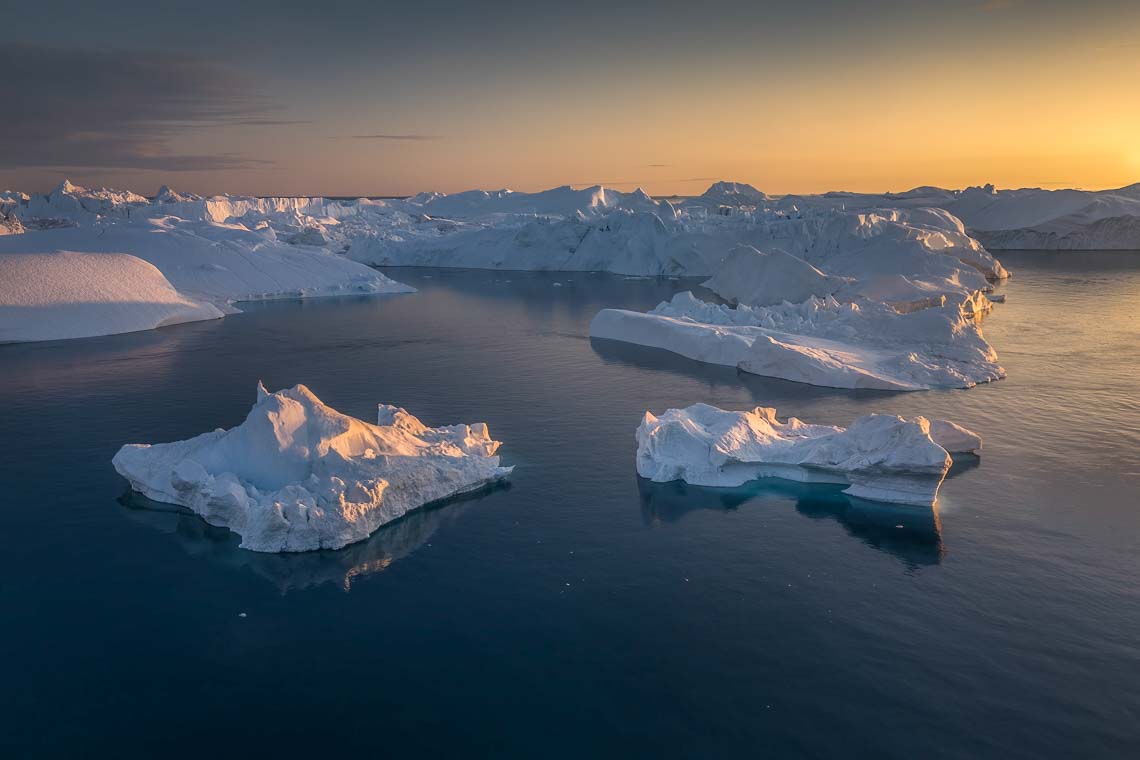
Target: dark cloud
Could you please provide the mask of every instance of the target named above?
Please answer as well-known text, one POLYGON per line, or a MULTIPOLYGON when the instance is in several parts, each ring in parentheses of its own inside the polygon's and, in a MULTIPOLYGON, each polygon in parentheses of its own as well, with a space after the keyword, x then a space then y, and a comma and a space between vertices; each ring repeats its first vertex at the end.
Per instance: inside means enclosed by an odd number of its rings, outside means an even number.
POLYGON ((403 141, 432 141, 444 139, 443 136, 437 135, 409 133, 411 134, 373 134, 353 135, 347 136, 347 139, 362 140, 403 141))
POLYGON ((179 171, 248 168, 268 164, 239 154, 223 152, 207 155, 184 155, 170 149, 170 141, 190 130, 230 125, 290 123, 273 117, 273 105, 227 68, 194 57, 137 51, 63 49, 28 44, 0 44, 0 71, 4 72, 5 115, 0 120, 0 167, 87 167, 179 171))
POLYGON ((672 166, 671 164, 663 163, 651 163, 646 165, 647 167, 654 168, 667 168, 672 166))

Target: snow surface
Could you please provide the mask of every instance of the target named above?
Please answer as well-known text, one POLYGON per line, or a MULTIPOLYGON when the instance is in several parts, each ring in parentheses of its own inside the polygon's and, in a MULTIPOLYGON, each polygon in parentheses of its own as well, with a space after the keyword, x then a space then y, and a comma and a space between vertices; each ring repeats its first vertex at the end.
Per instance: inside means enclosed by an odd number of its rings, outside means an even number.
POLYGON ((603 309, 592 319, 590 337, 623 341, 668 350, 697 361, 736 367, 746 372, 820 386, 908 391, 936 388, 967 388, 1004 377, 1006 372, 998 365, 996 352, 984 338, 974 316, 958 302, 902 313, 885 303, 866 300, 842 303, 831 297, 772 307, 725 306, 703 302, 686 290, 647 313, 615 309, 603 309))
POLYGON ((134 256, 114 253, 98 254, 62 252, 52 255, 24 254, 0 254, 0 343, 75 338, 146 330, 173 324, 223 317, 223 312, 213 304, 194 300, 179 293, 156 267, 134 256))
POLYGON ((501 443, 490 438, 485 423, 430 428, 403 409, 381 403, 376 426, 345 415, 325 405, 304 385, 270 394, 259 383, 256 402, 243 423, 229 430, 220 429, 183 441, 160 444, 127 444, 113 457, 114 468, 131 483, 132 488, 153 500, 186 506, 211 524, 228 528, 242 537, 241 547, 262 552, 292 552, 339 548, 366 538, 380 526, 426 504, 470 491, 505 478, 513 468, 500 466, 496 452, 501 443))
POLYGON ((768 306, 785 302, 800 303, 811 297, 824 297, 833 294, 846 284, 845 279, 828 276, 812 265, 779 249, 763 252, 749 245, 741 244, 733 248, 713 276, 702 285, 731 302, 757 306, 768 306))
POLYGON ((804 482, 847 483, 846 494, 871 500, 929 506, 936 502, 938 489, 953 461, 947 450, 932 434, 933 427, 971 436, 980 450, 980 438, 943 420, 932 423, 922 416, 909 419, 888 415, 870 415, 858 418, 849 428, 808 424, 793 417, 781 423, 772 408, 758 407, 750 411, 727 411, 703 403, 683 409, 670 409, 658 417, 647 411, 637 431, 637 469, 640 476, 658 482, 678 480, 701 486, 738 486, 757 478, 774 477, 804 482))
POLYGON ((918 203, 943 198, 936 194, 903 198, 903 207, 886 207, 869 196, 857 211, 844 207, 851 194, 830 194, 796 202, 773 199, 751 186, 729 182, 716 183, 702 196, 675 204, 654 199, 642 191, 620 192, 598 186, 581 189, 562 187, 536 193, 474 190, 456 194, 424 193, 405 199, 256 198, 236 196, 201 197, 164 187, 152 199, 127 191, 81 188, 65 181, 50 194, 0 193, 0 212, 26 230, 0 238, 0 253, 126 253, 154 264, 181 296, 232 311, 232 303, 265 298, 411 291, 363 264, 567 271, 605 271, 631 276, 702 276, 724 299, 747 306, 779 307, 783 302, 802 303, 811 298, 833 298, 842 303, 876 302, 906 313, 955 304, 974 314, 991 308, 985 296, 1007 273, 952 213, 918 203))
POLYGON ((43 330, 26 321, 1 327, 14 340, 41 340, 50 337, 88 337, 213 317, 237 311, 232 303, 273 298, 412 292, 413 288, 397 283, 378 272, 319 247, 280 243, 274 230, 261 222, 250 227, 218 218, 234 209, 248 213, 247 204, 264 210, 290 205, 260 200, 222 201, 222 211, 205 199, 177 194, 166 187, 153 202, 132 192, 81 188, 65 181, 50 194, 40 197, 8 192, 0 195, 0 211, 22 228, 0 238, 0 255, 21 254, 19 269, 14 258, 6 265, 13 278, 38 277, 38 281, 9 282, 0 293, 0 309, 26 308, 30 297, 46 322, 43 330), (146 270, 124 263, 123 255, 148 263, 146 270), (114 308, 76 309, 81 304, 115 304, 114 308), (68 265, 82 261, 82 275, 68 271, 68 265), (33 255, 45 259, 37 264, 27 260, 33 255), (44 277, 58 278, 58 289, 44 277))
POLYGON ((993 185, 956 190, 922 187, 901 193, 870 194, 848 193, 829 193, 819 196, 786 196, 777 203, 782 208, 836 208, 855 210, 884 206, 901 208, 920 207, 937 207, 945 210, 963 221, 970 234, 994 250, 1027 249, 1099 250, 1104 249, 1140 250, 1140 183, 1121 188, 1097 191, 1069 189, 1050 190, 1031 188, 996 190, 993 185))
POLYGON ((705 217, 702 238, 688 237, 693 249, 708 251, 732 238, 755 241, 735 245, 711 267, 714 273, 703 286, 737 307, 707 303, 686 292, 646 314, 609 308, 597 314, 591 325, 590 336, 662 348, 699 361, 732 366, 752 373, 830 387, 914 390, 942 387, 965 388, 1004 377, 995 352, 983 337, 977 320, 993 307, 986 294, 1010 273, 964 230, 962 222, 944 210, 922 207, 854 212, 833 208, 776 211, 741 208, 736 215, 705 217))

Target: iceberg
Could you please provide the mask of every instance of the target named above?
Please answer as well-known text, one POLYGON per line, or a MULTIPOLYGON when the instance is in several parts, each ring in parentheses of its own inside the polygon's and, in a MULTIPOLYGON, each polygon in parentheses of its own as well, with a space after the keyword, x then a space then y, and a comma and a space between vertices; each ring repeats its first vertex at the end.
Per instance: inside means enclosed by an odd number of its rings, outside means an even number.
POLYGON ((61 252, 54 254, 0 254, 0 343, 68 339, 146 330, 180 323, 220 318, 224 313, 216 305, 188 297, 178 292, 155 266, 134 256, 112 253, 100 254, 61 252))
POLYGON ((828 387, 910 391, 937 388, 966 388, 1005 377, 1005 371, 997 362, 997 354, 983 336, 972 311, 948 300, 935 307, 904 313, 884 303, 867 300, 841 303, 833 297, 771 307, 727 306, 703 302, 686 290, 646 313, 608 308, 596 314, 590 325, 590 336, 664 349, 697 361, 734 367, 749 373, 828 387))
POLYGON ((566 186, 533 193, 508 190, 426 193, 402 199, 291 197, 200 196, 163 186, 154 197, 108 188, 83 188, 65 181, 48 195, 0 192, 0 219, 4 219, 0 253, 111 253, 132 255, 155 266, 182 298, 210 303, 226 313, 243 300, 412 291, 371 268, 375 266, 421 266, 523 270, 608 272, 630 276, 701 277, 727 301, 750 307, 773 307, 814 298, 887 303, 899 311, 917 311, 954 302, 975 313, 989 309, 986 293, 1008 274, 954 214, 934 205, 955 200, 953 192, 928 189, 910 194, 867 196, 842 193, 777 199, 743 183, 716 182, 702 196, 674 203, 652 198, 643 191, 621 192, 599 186, 577 189, 566 186))
POLYGON ((816 196, 785 196, 777 204, 784 209, 796 208, 864 210, 882 206, 905 208, 929 207, 941 209, 961 220, 970 234, 992 250, 1028 249, 1077 250, 1140 250, 1140 184, 1097 191, 1070 189, 1045 190, 1040 188, 998 189, 988 184, 959 190, 923 186, 899 193, 850 193, 834 192, 816 196))
POLYGON ((804 482, 849 484, 845 494, 874 501, 929 506, 935 504, 939 487, 953 463, 948 448, 962 444, 961 433, 967 433, 980 449, 980 438, 951 423, 933 423, 921 416, 909 419, 890 415, 868 415, 857 419, 849 428, 805 423, 793 417, 782 423, 772 408, 758 407, 750 411, 728 411, 702 403, 683 409, 669 409, 658 417, 647 411, 637 431, 637 471, 640 476, 656 482, 682 481, 699 486, 735 487, 760 478, 772 477, 804 482))
POLYGON ((132 488, 152 500, 187 507, 213 525, 227 528, 243 537, 241 547, 260 552, 294 552, 339 548, 366 538, 378 528, 424 505, 467 493, 506 478, 513 468, 500 466, 499 442, 490 438, 485 423, 431 428, 403 409, 381 403, 376 426, 342 414, 324 404, 303 384, 271 394, 259 383, 256 402, 242 424, 228 430, 220 429, 183 441, 158 444, 127 444, 112 459, 116 471, 130 482, 132 488))
MULTIPOLYGON (((211 213, 208 201, 164 188, 154 202, 134 193, 104 189, 88 190, 65 181, 47 196, 0 193, 0 212, 20 225, 0 238, 0 258, 5 259, 5 280, 0 289, 0 309, 22 313, 19 324, 5 323, 6 340, 41 340, 62 337, 84 337, 136 330, 235 313, 234 303, 264 299, 414 292, 412 288, 322 247, 278 241, 276 232, 267 225, 247 227, 211 213), (48 319, 37 327, 29 309, 32 305, 48 319)), ((296 231, 301 243, 315 240, 301 228, 296 231)), ((259 209, 275 205, 257 198, 259 209)))

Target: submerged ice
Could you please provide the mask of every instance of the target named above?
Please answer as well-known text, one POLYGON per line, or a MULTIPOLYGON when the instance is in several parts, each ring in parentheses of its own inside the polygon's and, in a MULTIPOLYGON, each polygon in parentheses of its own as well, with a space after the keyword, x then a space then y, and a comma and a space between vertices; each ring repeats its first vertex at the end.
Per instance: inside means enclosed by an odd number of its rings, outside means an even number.
POLYGON ((499 442, 490 438, 485 423, 430 428, 402 408, 381 404, 375 425, 344 415, 324 404, 303 384, 270 394, 259 384, 256 402, 242 424, 228 430, 219 429, 184 441, 159 444, 127 444, 113 458, 114 468, 139 492, 152 500, 186 506, 211 524, 225 527, 242 536, 241 547, 262 552, 291 552, 339 548, 367 538, 374 530, 425 504, 468 492, 505 478, 513 468, 500 466, 499 442))
POLYGON ((951 453, 980 451, 980 437, 950 422, 882 415, 861 416, 849 428, 805 423, 793 417, 782 423, 772 408, 758 407, 750 411, 727 411, 703 403, 683 409, 670 409, 658 417, 647 411, 637 432, 637 470, 640 476, 656 482, 682 481, 701 486, 737 486, 759 478, 772 477, 798 481, 847 484, 846 494, 876 501, 930 506, 935 503, 940 485, 952 463, 951 453))

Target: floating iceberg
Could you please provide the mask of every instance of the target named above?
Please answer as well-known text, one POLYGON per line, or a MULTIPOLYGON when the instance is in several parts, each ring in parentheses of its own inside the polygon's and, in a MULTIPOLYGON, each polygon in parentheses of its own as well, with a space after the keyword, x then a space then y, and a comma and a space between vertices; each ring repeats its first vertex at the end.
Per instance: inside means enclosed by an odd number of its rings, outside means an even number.
MULTIPOLYGON (((0 257, 6 259, 6 277, 0 293, 0 309, 18 309, 30 319, 27 307, 32 301, 45 320, 43 327, 25 321, 6 330, 8 340, 40 340, 61 337, 83 337, 150 328, 193 319, 211 318, 234 312, 234 302, 274 298, 411 292, 415 289, 323 248, 279 242, 275 231, 267 225, 247 227, 220 218, 208 201, 164 188, 154 202, 130 192, 84 189, 65 181, 47 196, 0 193, 0 215, 21 225, 0 239, 0 257)), ((269 211, 270 201, 257 199, 249 204, 269 211)), ((226 202, 228 212, 243 208, 244 201, 226 202)))
POLYGON ((777 419, 775 409, 761 407, 737 413, 698 403, 685 409, 670 409, 659 417, 647 412, 637 432, 637 470, 640 476, 658 482, 681 480, 694 485, 732 487, 760 478, 773 477, 804 482, 847 483, 846 494, 876 501, 932 506, 936 501, 938 489, 952 463, 950 453, 963 444, 980 446, 980 438, 960 427, 931 422, 922 416, 911 419, 887 415, 870 415, 858 418, 849 428, 804 423, 794 417, 782 422, 777 419))
POLYGON ((834 192, 816 196, 785 196, 776 205, 785 210, 835 208, 862 210, 878 207, 911 208, 926 207, 943 209, 961 220, 970 234, 993 250, 1024 249, 1054 249, 1087 250, 1115 249, 1140 250, 1140 183, 1124 187, 1097 191, 1029 188, 998 190, 992 185, 953 190, 930 187, 919 187, 905 192, 876 194, 834 192))
POLYGON ((174 324, 223 317, 223 312, 213 304, 181 295, 154 266, 136 257, 123 254, 95 254, 62 252, 51 255, 29 254, 0 254, 0 343, 65 339, 147 330, 174 324))
POLYGON ((728 300, 751 306, 774 306, 811 297, 879 301, 904 311, 924 309, 950 300, 980 312, 990 306, 984 295, 1007 273, 951 212, 922 204, 955 199, 945 191, 895 196, 858 196, 844 193, 775 199, 746 184, 717 182, 702 196, 675 204, 653 198, 642 191, 620 192, 598 186, 581 189, 561 187, 536 193, 474 190, 456 194, 424 193, 404 199, 259 198, 227 195, 204 197, 163 187, 152 199, 127 191, 81 188, 66 181, 47 195, 0 192, 0 214, 6 234, 0 238, 0 253, 123 253, 151 262, 183 298, 212 303, 225 313, 233 303, 268 298, 412 291, 364 265, 419 266, 560 271, 602 271, 632 276, 700 276, 728 300))
POLYGON ((501 444, 490 438, 485 423, 430 428, 401 408, 380 404, 377 426, 355 419, 326 406, 304 385, 270 394, 259 383, 257 401, 243 423, 229 430, 220 429, 177 443, 124 445, 112 460, 115 468, 138 491, 152 500, 186 506, 211 524, 226 527, 242 536, 242 548, 265 552, 292 552, 339 548, 368 537, 375 529, 423 505, 477 489, 506 477, 513 468, 501 466, 495 453, 501 444))
POLYGON ((972 313, 954 302, 903 314, 886 304, 867 300, 842 304, 833 297, 771 307, 727 306, 707 303, 684 291, 646 313, 615 309, 600 310, 590 325, 590 336, 664 349, 698 361, 735 367, 750 373, 821 386, 906 391, 936 388, 966 388, 1006 376, 993 348, 984 338, 972 313))

